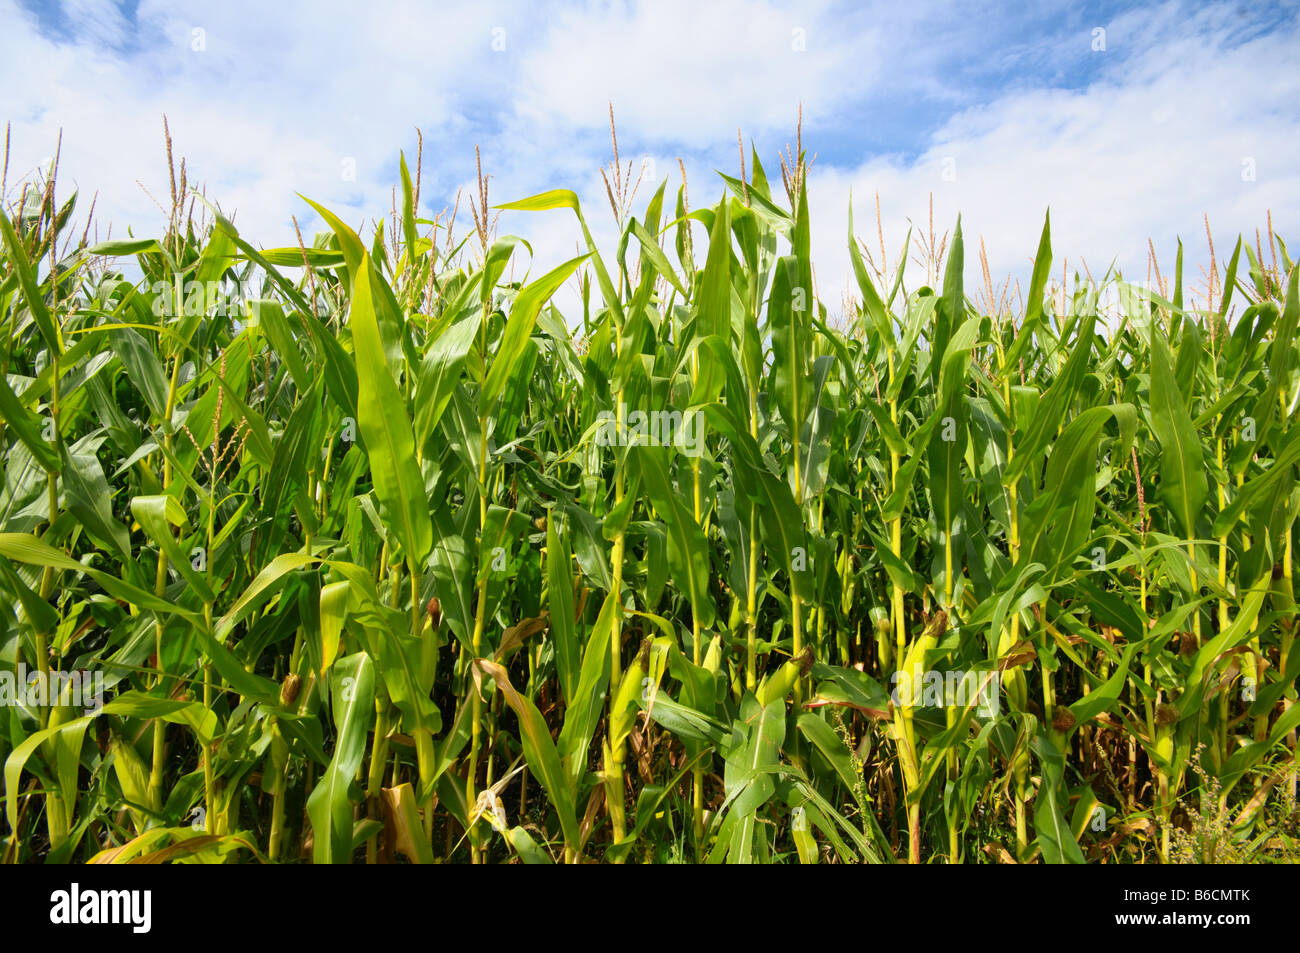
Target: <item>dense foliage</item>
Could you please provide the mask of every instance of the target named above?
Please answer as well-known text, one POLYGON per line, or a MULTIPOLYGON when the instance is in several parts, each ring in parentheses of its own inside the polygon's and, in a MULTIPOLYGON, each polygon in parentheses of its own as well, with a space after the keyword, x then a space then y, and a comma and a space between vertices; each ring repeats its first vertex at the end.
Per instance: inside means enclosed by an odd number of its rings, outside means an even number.
POLYGON ((572 220, 585 254, 536 276, 525 240, 493 235, 485 186, 473 204, 475 229, 458 238, 446 216, 425 219, 405 161, 394 217, 365 237, 314 203, 331 230, 307 245, 260 250, 221 213, 173 181, 170 226, 161 238, 90 243, 43 180, 0 217, 0 674, 6 861, 610 861, 1075 862, 1294 857, 1296 688, 1294 546, 1300 454, 1297 272, 1277 236, 1238 245, 1195 305, 1178 261, 1171 282, 1053 281, 1049 227, 1043 228, 1023 308, 966 293, 961 222, 942 249, 931 235, 909 267, 910 237, 893 268, 849 235, 860 298, 836 321, 815 294, 803 157, 783 165, 785 195, 770 187, 756 154, 717 206, 693 210, 663 184, 636 216, 620 174, 609 190, 621 242, 598 251, 574 192, 552 191, 504 206, 572 220), (561 315, 550 302, 563 285, 579 287, 583 313, 561 315), (29 675, 65 693, 44 706, 21 683, 29 675), (48 672, 86 673, 95 697, 48 672))

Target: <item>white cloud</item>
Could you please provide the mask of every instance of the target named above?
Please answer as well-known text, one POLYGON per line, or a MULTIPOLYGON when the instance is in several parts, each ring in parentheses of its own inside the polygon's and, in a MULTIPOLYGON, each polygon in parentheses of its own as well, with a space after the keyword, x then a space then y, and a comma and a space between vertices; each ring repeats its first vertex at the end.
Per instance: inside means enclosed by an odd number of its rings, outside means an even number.
POLYGON ((880 57, 878 29, 844 30, 828 3, 808 3, 782 7, 731 0, 703 3, 686 0, 664 0, 641 4, 597 4, 561 9, 538 41, 526 45, 517 103, 520 117, 598 128, 607 118, 607 101, 616 102, 620 121, 647 138, 707 149, 732 138, 738 125, 753 133, 791 125, 799 101, 810 111, 829 112, 875 82, 880 57))
POLYGON ((1253 236, 1271 208, 1278 233, 1294 235, 1300 216, 1300 74, 1268 66, 1285 61, 1300 41, 1295 24, 1229 48, 1225 32, 1203 33, 1206 18, 1181 19, 1166 12, 1143 30, 1132 15, 1110 29, 1108 56, 1124 57, 1084 90, 1031 90, 1012 93, 956 114, 933 135, 930 145, 912 161, 889 157, 871 159, 855 169, 813 169, 810 196, 821 296, 834 308, 850 274, 845 246, 847 194, 853 189, 859 235, 874 234, 874 192, 880 190, 888 252, 893 259, 911 216, 924 228, 929 193, 934 193, 936 232, 950 231, 960 210, 967 250, 967 291, 980 284, 977 258, 979 238, 984 236, 996 285, 1007 272, 1026 280, 1046 210, 1050 205, 1057 274, 1064 257, 1081 272, 1084 259, 1097 279, 1114 258, 1131 278, 1146 279, 1147 237, 1154 241, 1163 275, 1172 273, 1178 235, 1186 246, 1185 281, 1190 288, 1202 281, 1196 263, 1208 263, 1202 214, 1208 214, 1220 259, 1226 258, 1237 233, 1253 236), (956 181, 945 181, 942 174, 944 159, 953 159, 956 181), (1243 162, 1254 161, 1256 180, 1243 182, 1243 162), (1125 50, 1122 44, 1130 39, 1143 45, 1125 50))
POLYGON ((349 220, 386 215, 399 146, 413 152, 416 124, 436 132, 462 121, 456 103, 475 77, 468 65, 488 48, 492 4, 438 11, 419 4, 369 3, 366 15, 322 16, 319 7, 301 4, 263 4, 251 16, 248 6, 141 3, 135 24, 127 24, 110 5, 82 2, 63 11, 68 35, 54 40, 37 30, 35 18, 8 0, 0 0, 0 18, 8 25, 0 39, 0 85, 12 110, 14 171, 24 173, 53 151, 60 129, 64 134, 60 182, 100 193, 99 218, 146 233, 160 227, 161 215, 135 182, 139 178, 161 202, 168 187, 162 141, 162 115, 168 116, 177 155, 190 158, 190 183, 201 182, 256 240, 274 244, 292 236, 289 216, 310 217, 294 193, 300 191, 333 207, 349 220), (344 178, 344 159, 355 161, 356 181, 344 178))
MULTIPOLYGON (((143 0, 133 19, 97 0, 64 4, 56 39, 14 0, 0 0, 0 85, 14 127, 10 184, 51 153, 63 129, 62 190, 99 191, 98 219, 145 235, 159 231, 163 218, 136 180, 164 202, 168 188, 160 120, 167 113, 178 155, 253 241, 270 246, 293 242, 292 213, 309 233, 318 226, 296 192, 330 206, 351 224, 388 216, 399 148, 414 162, 416 125, 425 130, 423 212, 438 211, 473 174, 473 144, 481 142, 494 204, 559 186, 577 191, 599 243, 611 255, 616 237, 598 170, 609 158, 607 102, 615 102, 623 159, 655 158, 655 179, 642 183, 636 214, 665 176, 675 199, 678 155, 686 161, 693 207, 717 200, 723 189, 712 169, 737 170, 735 129, 754 139, 779 191, 775 148, 791 138, 796 107, 804 103, 806 148, 821 154, 810 175, 815 255, 821 296, 836 310, 849 273, 845 240, 849 190, 855 195, 860 233, 874 232, 873 195, 879 189, 891 261, 910 217, 921 223, 933 190, 937 230, 948 231, 960 209, 969 250, 968 287, 976 287, 978 238, 984 235, 994 275, 1025 275, 1049 204, 1057 262, 1085 258, 1095 274, 1113 259, 1144 278, 1146 237, 1153 237, 1167 273, 1176 234, 1187 242, 1189 283, 1198 278, 1203 211, 1210 215, 1222 257, 1235 231, 1252 233, 1270 207, 1284 236, 1300 224, 1300 75, 1283 68, 1300 39, 1294 14, 1273 29, 1225 4, 1195 10, 1171 2, 1093 24, 1064 3, 1029 9, 873 5, 655 2, 570 5, 368 3, 363 10, 328 11, 315 4, 174 4, 143 0), (1107 51, 1091 52, 1091 30, 1107 29, 1107 51), (1245 157, 1255 160, 1256 181, 1240 179, 1245 157), (953 159, 956 182, 941 177, 946 157, 953 159), (355 182, 342 175, 348 159, 355 160, 355 182)), ((528 237, 537 254, 533 275, 571 256, 580 233, 570 212, 503 214, 499 228, 528 237)), ((457 226, 471 227, 466 190, 457 226)))

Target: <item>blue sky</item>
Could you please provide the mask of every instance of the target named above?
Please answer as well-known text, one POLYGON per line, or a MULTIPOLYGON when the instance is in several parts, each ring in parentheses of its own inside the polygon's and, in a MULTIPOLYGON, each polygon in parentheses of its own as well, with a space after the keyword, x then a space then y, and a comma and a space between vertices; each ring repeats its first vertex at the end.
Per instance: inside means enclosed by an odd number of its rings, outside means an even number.
MULTIPOLYGON (((874 237, 874 195, 879 191, 888 257, 892 263, 910 221, 924 224, 933 193, 937 231, 947 231, 960 210, 969 248, 984 240, 994 278, 1025 275, 1047 205, 1052 208, 1055 251, 1100 273, 1112 260, 1145 279, 1147 238, 1170 265, 1178 235, 1188 244, 1189 282, 1206 259, 1202 214, 1209 214, 1221 259, 1238 231, 1252 236, 1270 208, 1279 234, 1295 236, 1300 213, 1300 9, 1297 4, 847 3, 678 2, 632 3, 192 3, 0 0, 0 89, 12 134, 9 187, 51 155, 63 129, 62 184, 99 195, 100 231, 157 233, 164 218, 138 182, 159 198, 168 189, 160 122, 164 112, 191 175, 261 245, 289 244, 295 213, 309 233, 319 227, 297 191, 329 206, 355 225, 389 215, 399 149, 414 161, 417 125, 424 133, 423 213, 436 214, 474 179, 474 144, 480 145, 494 203, 561 186, 579 192, 600 242, 615 240, 598 170, 609 161, 608 102, 614 104, 623 159, 652 159, 654 176, 677 188, 677 158, 686 164, 692 204, 715 200, 723 188, 713 169, 738 173, 737 128, 753 143, 773 179, 802 103, 805 148, 816 155, 810 186, 819 295, 836 311, 848 286, 845 214, 853 193, 860 233, 874 237)), ((556 213, 501 218, 498 229, 531 239, 541 268, 571 254, 578 237, 571 215, 556 213)))

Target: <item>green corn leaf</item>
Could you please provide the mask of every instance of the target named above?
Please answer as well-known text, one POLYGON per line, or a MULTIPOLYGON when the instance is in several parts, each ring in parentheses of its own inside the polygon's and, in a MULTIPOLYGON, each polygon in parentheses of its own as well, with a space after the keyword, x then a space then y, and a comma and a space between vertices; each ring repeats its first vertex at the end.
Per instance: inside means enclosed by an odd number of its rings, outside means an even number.
POLYGON ((25 246, 15 231, 7 213, 0 215, 0 232, 9 256, 9 261, 15 272, 27 306, 48 349, 56 355, 62 355, 64 349, 61 329, 50 312, 36 279, 25 246))
POLYGON ((516 372, 516 365, 532 331, 539 311, 544 304, 563 284, 589 255, 583 255, 563 263, 523 289, 516 298, 502 338, 501 344, 491 363, 480 400, 480 409, 485 412, 502 392, 510 375, 516 372))
POLYGON ((336 734, 335 750, 329 764, 307 801, 307 811, 311 821, 314 839, 314 858, 316 863, 331 864, 349 863, 352 850, 353 805, 348 791, 364 757, 367 735, 374 709, 374 665, 366 653, 357 653, 336 661, 331 678, 331 706, 336 734))
POLYGON ((563 696, 571 706, 576 696, 580 671, 580 650, 574 616, 573 590, 574 583, 571 571, 571 557, 566 538, 558 534, 553 517, 547 520, 546 549, 550 631, 554 642, 557 674, 563 696))
POLYGON ((349 321, 353 334, 358 380, 358 424, 370 461, 377 494, 383 504, 386 521, 401 543, 408 564, 415 573, 433 547, 433 534, 421 476, 415 461, 415 447, 411 423, 405 412, 405 402, 397 389, 384 355, 370 293, 369 269, 359 270, 349 321))
POLYGON ((1036 736, 1031 743, 1042 768, 1042 782, 1034 802, 1034 820, 1038 841, 1045 862, 1054 864, 1073 863, 1084 863, 1084 858, 1071 829, 1064 816, 1065 806, 1058 791, 1064 772, 1064 760, 1058 749, 1044 736, 1036 736))
POLYGON ((1050 239, 1050 209, 1046 215, 1038 249, 1035 257, 1026 304, 1025 318, 1012 345, 1007 351, 1004 366, 1007 373, 1016 368, 1029 346, 1032 336, 1042 321, 1044 296, 1052 262, 1052 253, 1050 239))
POLYGON ((633 449, 630 459, 634 460, 644 486, 668 532, 670 569, 677 584, 689 600, 693 613, 703 628, 712 626, 715 616, 715 607, 708 590, 707 542, 701 530, 673 487, 669 475, 669 455, 666 448, 638 446, 633 449))
POLYGON ((42 437, 44 425, 41 417, 27 409, 11 389, 5 376, 0 373, 0 415, 6 427, 12 430, 47 472, 58 473, 62 466, 62 457, 58 450, 42 437))
POLYGON ((172 532, 171 526, 184 527, 188 524, 183 510, 174 497, 166 495, 134 497, 130 503, 132 515, 150 539, 157 545, 170 563, 196 591, 204 602, 211 603, 216 601, 216 595, 208 584, 204 574, 194 569, 189 556, 181 548, 172 532))
POLYGON ((1169 347, 1160 334, 1153 332, 1151 352, 1151 392, 1150 425, 1161 447, 1160 482, 1160 495, 1174 519, 1175 527, 1185 539, 1195 537, 1197 521, 1209 494, 1202 447, 1185 402, 1175 379, 1169 347))

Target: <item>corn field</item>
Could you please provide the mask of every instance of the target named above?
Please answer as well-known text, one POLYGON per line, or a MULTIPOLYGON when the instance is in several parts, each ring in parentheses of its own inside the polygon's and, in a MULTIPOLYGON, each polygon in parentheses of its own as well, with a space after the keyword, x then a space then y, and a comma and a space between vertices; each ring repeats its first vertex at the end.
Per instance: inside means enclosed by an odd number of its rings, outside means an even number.
POLYGON ((173 173, 165 234, 94 243, 48 175, 0 215, 0 739, 5 863, 1125 863, 1294 860, 1300 855, 1296 787, 1295 521, 1300 509, 1299 273, 1274 231, 1240 240, 1195 289, 1181 258, 1148 281, 1070 273, 1053 257, 1050 221, 1025 240, 1033 275, 1019 296, 962 283, 971 254, 960 231, 907 238, 889 255, 882 235, 847 236, 857 293, 842 310, 817 297, 802 150, 770 182, 756 151, 713 206, 691 208, 685 182, 662 182, 643 205, 617 162, 607 176, 609 209, 585 208, 565 189, 493 206, 483 178, 469 215, 426 217, 405 158, 390 217, 362 233, 308 199, 329 230, 290 247, 264 248, 173 173), (535 275, 529 242, 494 230, 498 209, 563 218, 580 242, 576 258, 535 275), (587 218, 613 213, 618 247, 597 248, 587 218), (581 313, 554 304, 560 288, 576 289, 581 313))

